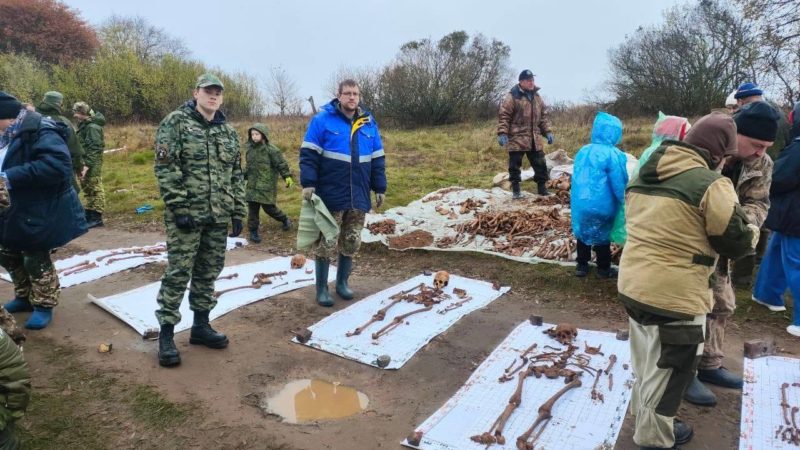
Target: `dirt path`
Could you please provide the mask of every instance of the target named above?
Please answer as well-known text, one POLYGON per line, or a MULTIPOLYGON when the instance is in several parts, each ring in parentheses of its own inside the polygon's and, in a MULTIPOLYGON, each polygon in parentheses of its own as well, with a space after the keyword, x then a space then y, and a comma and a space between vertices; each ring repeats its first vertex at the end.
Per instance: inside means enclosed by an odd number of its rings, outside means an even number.
MULTIPOLYGON (((214 322, 214 326, 228 335, 232 345, 223 351, 188 346, 188 331, 175 337, 183 358, 182 366, 169 370, 157 367, 155 341, 145 341, 132 329, 87 300, 87 293, 99 297, 125 291, 159 279, 164 266, 150 265, 64 290, 52 325, 42 332, 30 332, 25 351, 34 374, 34 384, 40 397, 21 426, 30 438, 50 443, 45 427, 48 403, 69 388, 66 414, 99 423, 101 436, 87 436, 85 448, 134 448, 399 449, 401 440, 447 400, 466 380, 472 371, 513 328, 532 313, 543 315, 548 322, 570 321, 583 328, 612 330, 626 326, 624 312, 613 302, 614 282, 591 284, 575 280, 568 269, 530 266, 485 256, 418 252, 395 253, 376 245, 364 248, 357 259, 351 283, 359 298, 388 287, 426 269, 448 268, 451 272, 512 285, 512 291, 484 309, 472 313, 427 345, 400 371, 382 371, 289 342, 289 329, 309 326, 331 312, 313 304, 313 287, 298 290, 241 308, 214 322), (306 425, 290 425, 260 412, 258 402, 290 381, 309 378, 339 381, 368 395, 370 402, 367 412, 344 420, 306 425), (152 391, 166 400, 156 409, 189 411, 185 422, 164 423, 135 408, 152 391), (53 388, 69 369, 81 373, 82 379, 64 387, 53 388), (100 355, 96 349, 101 342, 113 342, 113 353, 100 355), (95 377, 110 381, 101 388, 84 386, 95 377), (99 421, 108 416, 115 426, 99 421), (119 402, 117 407, 109 407, 109 401, 119 402), (142 392, 142 385, 155 387, 142 392)), ((695 425, 695 438, 685 449, 735 448, 738 444, 739 392, 715 388, 721 402, 713 409, 683 406, 681 415, 695 425)), ((159 233, 130 233, 107 228, 90 232, 55 255, 57 259, 69 254, 103 248, 150 244, 164 239, 159 233)), ((756 336, 766 325, 744 319, 730 326, 727 367, 740 372, 743 336, 756 336)), ((254 261, 271 256, 263 245, 228 252, 228 265, 254 261)), ((617 443, 617 449, 632 449, 630 416, 617 443)), ((771 328, 781 345, 796 345, 786 341, 779 328, 771 328)), ((2 283, 0 295, 11 297, 11 286, 2 283)), ((284 234, 277 246, 287 248, 292 244, 284 234)), ((349 305, 338 300, 333 311, 349 305)))

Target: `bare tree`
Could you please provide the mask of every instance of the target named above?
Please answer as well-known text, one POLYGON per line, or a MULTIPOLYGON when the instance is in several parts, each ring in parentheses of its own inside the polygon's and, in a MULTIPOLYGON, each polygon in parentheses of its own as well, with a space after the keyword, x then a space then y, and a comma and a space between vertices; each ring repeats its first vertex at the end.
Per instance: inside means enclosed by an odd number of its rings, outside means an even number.
POLYGON ((683 115, 703 114, 722 105, 727 94, 743 79, 756 81, 757 73, 758 48, 755 35, 749 22, 734 14, 730 8, 714 0, 702 0, 692 7, 675 7, 665 13, 665 23, 654 27, 641 28, 624 43, 610 52, 611 76, 610 88, 616 99, 614 103, 617 113, 653 113, 660 110, 683 115))
POLYGON ((168 55, 183 59, 189 58, 190 53, 184 42, 180 39, 169 35, 164 29, 151 25, 141 16, 126 17, 114 15, 104 22, 98 31, 103 48, 107 51, 116 54, 131 51, 142 61, 157 61, 168 55))
POLYGON ((292 115, 302 115, 302 99, 299 97, 296 83, 282 67, 276 66, 271 69, 266 85, 268 97, 271 104, 275 106, 281 116, 292 115))
POLYGON ((762 69, 765 73, 768 82, 780 90, 783 97, 783 101, 789 104, 800 99, 800 3, 796 0, 735 0, 736 4, 742 7, 744 15, 754 22, 757 26, 761 56, 762 69))

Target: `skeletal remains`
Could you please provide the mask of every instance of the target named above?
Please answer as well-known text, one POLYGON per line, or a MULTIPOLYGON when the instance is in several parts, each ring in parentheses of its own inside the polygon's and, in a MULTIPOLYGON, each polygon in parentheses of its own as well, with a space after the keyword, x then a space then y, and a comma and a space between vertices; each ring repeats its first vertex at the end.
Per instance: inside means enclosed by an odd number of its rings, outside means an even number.
POLYGON ((791 386, 800 388, 800 383, 782 383, 781 388, 781 405, 785 428, 783 424, 777 429, 775 437, 780 436, 781 441, 798 446, 800 446, 800 429, 797 424, 797 415, 800 410, 800 407, 790 405, 785 391, 791 386), (791 421, 789 415, 791 412, 791 421))
POLYGON ((304 255, 300 254, 296 254, 291 258, 290 263, 290 267, 293 269, 298 269, 302 268, 305 264, 306 262, 306 258, 304 255))
POLYGON ((265 285, 272 283, 271 277, 279 277, 287 274, 287 271, 278 271, 280 272, 266 273, 256 273, 253 278, 250 284, 246 285, 233 287, 219 291, 214 291, 214 297, 218 298, 224 294, 234 291, 244 289, 259 289, 265 285))

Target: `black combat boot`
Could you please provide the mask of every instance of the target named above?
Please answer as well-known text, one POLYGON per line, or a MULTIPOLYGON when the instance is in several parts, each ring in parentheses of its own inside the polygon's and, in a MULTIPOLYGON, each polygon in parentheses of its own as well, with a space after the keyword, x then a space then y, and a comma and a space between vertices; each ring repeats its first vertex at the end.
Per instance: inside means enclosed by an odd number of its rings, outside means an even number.
POLYGON ((353 291, 348 287, 348 281, 352 268, 352 257, 345 256, 340 253, 338 260, 336 283, 336 291, 339 296, 340 297, 345 300, 349 300, 353 299, 354 295, 353 291))
POLYGON ((282 223, 282 229, 283 231, 287 231, 291 230, 293 224, 291 220, 287 217, 286 217, 284 221, 282 223))
POLYGON ((250 241, 254 243, 260 243, 261 239, 258 233, 258 229, 250 229, 249 240, 250 241))
POLYGON ((512 199, 517 200, 522 198, 521 192, 520 189, 520 183, 518 182, 514 182, 510 185, 512 186, 512 199))
POLYGON ((180 364, 181 362, 180 354, 174 343, 174 325, 162 325, 160 329, 159 338, 159 345, 158 356, 159 364, 164 367, 172 367, 180 364))
POLYGON ((547 196, 551 195, 546 186, 546 182, 538 182, 537 193, 541 196, 547 196))
POLYGON ((87 224, 88 228, 100 227, 104 226, 102 218, 102 214, 96 211, 92 210, 86 210, 87 224))
POLYGON ((216 331, 209 325, 209 311, 195 311, 193 324, 191 331, 189 344, 204 345, 207 347, 215 349, 222 349, 227 347, 229 342, 227 337, 223 334, 216 331))
POLYGON ((316 300, 319 305, 327 307, 333 306, 334 302, 329 293, 328 288, 329 261, 325 259, 316 259, 315 262, 316 296, 316 300))

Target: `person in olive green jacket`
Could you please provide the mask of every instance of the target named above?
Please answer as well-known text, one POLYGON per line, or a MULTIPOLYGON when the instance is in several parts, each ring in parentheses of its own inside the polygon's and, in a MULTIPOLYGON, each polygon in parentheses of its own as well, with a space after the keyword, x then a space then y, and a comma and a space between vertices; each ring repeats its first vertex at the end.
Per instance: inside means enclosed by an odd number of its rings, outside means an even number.
POLYGON ((287 188, 294 186, 289 167, 279 148, 269 142, 269 131, 266 125, 257 122, 248 131, 248 138, 246 156, 246 200, 248 204, 248 226, 251 241, 257 243, 262 241, 258 234, 259 220, 259 213, 262 208, 269 216, 283 224, 282 228, 285 232, 291 229, 292 223, 288 216, 276 206, 277 200, 277 175, 284 179, 287 188))
POLYGON ((73 116, 79 123, 77 133, 84 150, 84 162, 88 169, 83 175, 82 184, 86 201, 86 218, 89 228, 103 226, 102 216, 105 205, 105 197, 102 182, 102 175, 103 153, 105 148, 103 128, 105 124, 105 118, 101 113, 93 111, 86 102, 76 102, 73 107, 73 116))
POLYGON ((73 179, 73 186, 77 192, 80 192, 80 186, 77 180, 82 177, 85 170, 83 156, 84 152, 76 133, 74 125, 62 114, 63 96, 60 92, 54 91, 45 92, 42 102, 35 107, 35 111, 39 113, 44 117, 48 117, 57 122, 62 122, 68 126, 69 135, 66 142, 72 160, 73 170, 76 176, 73 179))

